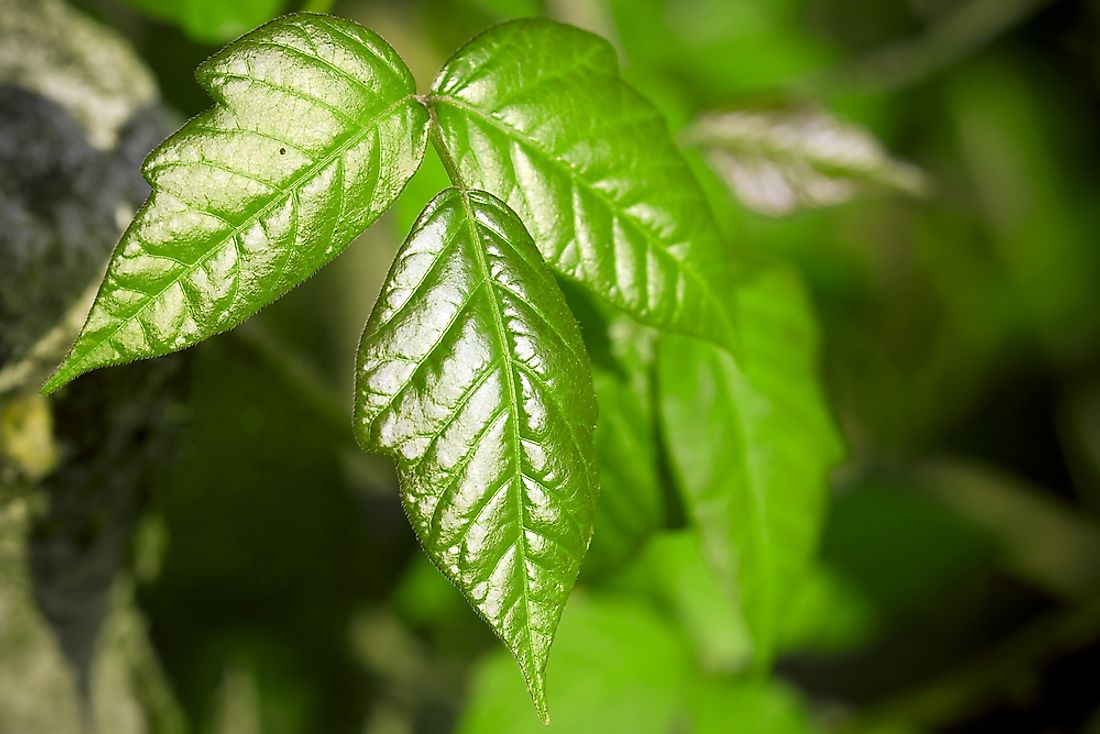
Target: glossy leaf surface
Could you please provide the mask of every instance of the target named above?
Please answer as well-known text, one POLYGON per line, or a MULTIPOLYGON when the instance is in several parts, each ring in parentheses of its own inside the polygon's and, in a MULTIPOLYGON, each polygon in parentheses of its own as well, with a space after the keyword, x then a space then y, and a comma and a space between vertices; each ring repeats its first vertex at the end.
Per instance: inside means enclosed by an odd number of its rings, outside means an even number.
POLYGON ((688 511, 700 529, 712 564, 729 586, 737 590, 761 664, 771 659, 785 608, 813 553, 827 496, 827 472, 839 459, 842 445, 828 413, 816 377, 816 335, 809 306, 798 285, 784 273, 764 271, 756 275, 737 295, 743 320, 741 361, 708 344, 673 334, 663 339, 659 351, 662 420, 673 464, 688 511))
POLYGON ((520 215, 547 262, 560 273, 646 324, 692 333, 726 344, 731 330, 725 297, 728 285, 729 259, 703 195, 658 111, 620 78, 614 50, 605 40, 579 29, 544 20, 524 20, 499 25, 473 39, 450 59, 434 83, 430 104, 441 128, 441 142, 466 184, 495 193, 520 215))
POLYGON ((540 716, 547 717, 543 674, 551 641, 591 537, 598 489, 593 443, 596 408, 587 358, 576 324, 557 285, 519 219, 504 203, 484 192, 447 189, 428 206, 398 254, 368 324, 360 346, 356 395, 356 432, 363 448, 392 455, 397 463, 405 508, 428 556, 455 583, 516 656, 540 716))
POLYGON ((120 241, 85 327, 65 362, 45 386, 50 392, 89 369, 177 351, 234 326, 311 275, 330 260, 388 207, 420 163, 427 135, 427 112, 412 96, 416 85, 398 55, 377 35, 349 21, 301 13, 281 18, 234 42, 198 68, 197 79, 219 104, 192 120, 152 153, 142 168, 154 191, 120 241))

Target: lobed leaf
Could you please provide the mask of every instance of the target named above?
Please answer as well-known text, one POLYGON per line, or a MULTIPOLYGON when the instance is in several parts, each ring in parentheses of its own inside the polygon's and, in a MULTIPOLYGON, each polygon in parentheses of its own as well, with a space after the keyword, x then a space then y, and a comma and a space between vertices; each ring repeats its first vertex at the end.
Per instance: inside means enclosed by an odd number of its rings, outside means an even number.
POLYGON ((421 160, 427 137, 427 111, 414 99, 415 81, 397 54, 377 35, 349 21, 310 13, 282 17, 239 39, 198 68, 197 80, 218 101, 215 107, 191 120, 149 156, 142 170, 154 190, 120 241, 87 321, 69 355, 43 389, 49 393, 89 369, 177 351, 233 327, 310 276, 340 252, 392 203, 421 160))
POLYGON ((663 336, 658 355, 662 421, 673 466, 690 516, 700 529, 711 563, 726 583, 737 590, 760 664, 768 661, 772 655, 790 596, 812 557, 825 509, 828 470, 840 457, 842 448, 815 376, 816 335, 808 304, 796 283, 783 273, 764 271, 746 283, 736 296, 743 317, 739 361, 714 346, 678 335, 663 336))
POLYGON ((606 41, 585 31, 546 20, 520 20, 495 27, 471 40, 447 62, 434 84, 429 102, 440 129, 438 142, 462 181, 500 196, 522 218, 547 262, 558 272, 646 324, 695 334, 723 343, 731 342, 731 323, 726 296, 730 280, 728 258, 704 196, 657 110, 621 79, 614 51, 606 41))
POLYGON ((355 432, 363 449, 391 454, 397 461, 404 506, 428 556, 461 591, 516 656, 540 716, 547 719, 544 672, 551 639, 591 538, 598 486, 593 441, 596 407, 587 359, 577 326, 552 275, 515 213, 489 193, 451 188, 429 203, 397 256, 364 333, 358 356, 355 432))

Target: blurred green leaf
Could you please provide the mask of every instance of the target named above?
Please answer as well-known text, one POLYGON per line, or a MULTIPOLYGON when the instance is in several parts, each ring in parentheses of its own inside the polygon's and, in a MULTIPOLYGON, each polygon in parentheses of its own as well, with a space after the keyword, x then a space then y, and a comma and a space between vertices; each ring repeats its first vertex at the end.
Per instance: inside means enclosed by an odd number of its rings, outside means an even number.
POLYGON ((286 0, 127 0, 130 4, 154 17, 173 23, 183 29, 189 36, 198 41, 213 44, 220 44, 237 37, 280 14, 286 6, 286 0))
POLYGON ((470 0, 470 2, 498 19, 507 19, 519 17, 541 15, 545 9, 545 0, 470 0))
POLYGON ((874 638, 875 634, 881 631, 882 615, 864 591, 840 571, 819 562, 810 571, 790 602, 779 644, 784 653, 834 654, 852 650, 874 638))
POLYGON ((805 20, 804 3, 799 0, 772 0, 765 2, 750 0, 609 0, 608 4, 615 21, 616 30, 627 60, 669 80, 668 87, 677 86, 676 93, 698 104, 713 104, 734 94, 786 86, 829 61, 835 53, 805 20))
POLYGON ((752 682, 734 683, 722 681, 705 681, 701 686, 693 686, 689 705, 694 734, 729 734, 739 732, 758 734, 810 734, 814 729, 799 697, 777 682, 752 682))
POLYGON ((1081 499, 1091 510, 1094 516, 1100 516, 1100 380, 1094 378, 1090 383, 1076 387, 1066 396, 1060 409, 1059 432, 1067 453, 1074 480, 1074 486, 1081 499))
POLYGON ((1095 206, 1093 170, 1077 166, 1078 147, 1092 142, 1095 132, 1082 121, 1089 113, 1073 95, 1062 92, 1064 81, 1043 65, 1001 57, 974 63, 953 78, 947 90, 947 102, 961 154, 988 225, 999 265, 1013 288, 1011 304, 1020 310, 1020 326, 1058 359, 1071 365, 1096 353, 1095 345, 1100 329, 1100 309, 1096 308, 1096 284, 1100 269, 1100 250, 1095 246, 1100 220, 1095 206))
POLYGON ((772 216, 788 215, 802 207, 819 207, 847 202, 868 191, 883 190, 915 195, 925 194, 929 186, 923 173, 910 164, 891 158, 869 131, 833 117, 822 108, 808 103, 788 102, 774 106, 742 107, 707 113, 693 123, 685 133, 689 142, 703 149, 710 164, 725 181, 731 193, 747 207, 759 213, 772 216))
POLYGON ((740 363, 716 348, 685 337, 667 335, 660 343, 659 364, 662 421, 674 468, 690 515, 700 530, 710 560, 725 583, 736 590, 756 646, 758 663, 767 664, 775 651, 784 613, 813 553, 824 514, 828 471, 841 458, 841 440, 827 410, 816 376, 816 331, 808 301, 795 280, 782 271, 761 271, 737 293, 742 335, 740 363))
POLYGON ((661 480, 654 383, 656 332, 638 324, 622 314, 606 313, 604 321, 582 324, 588 333, 597 328, 605 328, 612 363, 604 365, 593 359, 593 380, 599 411, 595 434, 597 458, 600 474, 600 489, 593 540, 584 567, 586 572, 599 574, 623 565, 665 520, 665 500, 661 480))
POLYGON ((619 591, 627 591, 652 601, 666 613, 692 642, 699 667, 706 673, 724 672, 733 673, 745 669, 751 663, 753 646, 740 611, 730 590, 720 582, 707 563, 699 534, 695 530, 666 531, 654 536, 632 563, 607 581, 607 587, 619 591))
POLYGON ((1100 569, 1096 562, 1100 555, 1100 528, 1086 517, 1079 517, 1074 508, 1047 492, 996 468, 959 460, 941 460, 925 464, 920 471, 921 481, 944 505, 986 532, 997 544, 1007 568, 1023 579, 1057 597, 1072 601, 1093 594, 1100 586, 1100 569))
MULTIPOLYGON (((554 718, 550 731, 560 734, 600 732, 610 734, 666 734, 675 722, 684 688, 692 672, 687 646, 677 632, 643 603, 615 597, 589 597, 574 595, 563 617, 549 666, 555 702, 554 718)), ((538 734, 548 731, 527 713, 522 688, 506 655, 493 655, 483 661, 474 674, 467 705, 458 723, 459 734, 520 734, 527 732, 538 734)))

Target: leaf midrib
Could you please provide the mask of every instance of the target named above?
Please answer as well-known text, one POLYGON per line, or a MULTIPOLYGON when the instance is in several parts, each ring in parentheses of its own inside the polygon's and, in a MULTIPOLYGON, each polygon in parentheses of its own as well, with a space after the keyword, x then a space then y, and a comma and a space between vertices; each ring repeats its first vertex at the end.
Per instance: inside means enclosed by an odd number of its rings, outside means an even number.
MULTIPOLYGON (((482 120, 504 134, 512 137, 552 163, 569 178, 601 201, 609 211, 619 212, 620 208, 604 193, 584 178, 566 161, 541 146, 538 142, 522 131, 492 115, 481 110, 460 99, 447 94, 432 94, 426 99, 431 106, 437 103, 447 104, 482 120)), ((646 228, 633 218, 621 212, 619 218, 648 242, 652 250, 667 257, 698 286, 700 292, 704 294, 721 320, 726 339, 730 339, 733 332, 732 324, 722 301, 712 290, 707 282, 687 259, 678 259, 646 228)), ((593 290, 602 300, 607 300, 617 308, 622 308, 608 299, 606 295, 593 290)), ((720 341, 718 345, 730 349, 728 341, 720 341)), ((684 327, 679 327, 674 330, 695 334, 684 327)))
MULTIPOLYGON (((522 579, 521 590, 526 622, 522 627, 526 638, 528 655, 534 656, 534 646, 531 631, 532 610, 528 591, 527 568, 526 514, 524 509, 523 484, 523 473, 521 463, 522 441, 519 428, 518 394, 515 383, 513 356, 508 346, 507 333, 500 307, 494 292, 497 285, 486 260, 484 243, 478 228, 468 190, 460 185, 457 189, 464 208, 478 267, 488 287, 490 309, 493 316, 496 338, 506 367, 505 372, 508 407, 511 422, 514 451, 514 472, 515 494, 519 531, 516 543, 520 575, 522 579)), ((541 691, 541 680, 537 680, 538 687, 541 691)), ((537 669, 533 674, 542 677, 537 669)))
MULTIPOLYGON (((349 149, 361 142, 375 129, 376 123, 409 101, 415 101, 414 95, 407 94, 388 105, 363 123, 361 127, 343 141, 328 154, 320 158, 300 173, 293 176, 281 187, 276 187, 267 203, 249 215, 239 224, 234 227, 201 257, 174 277, 162 288, 152 295, 131 314, 121 320, 115 328, 88 346, 80 360, 72 365, 66 374, 72 374, 96 350, 112 339, 129 323, 136 319, 152 304, 156 302, 175 284, 180 282, 197 270, 222 250, 227 242, 231 241, 276 207, 286 195, 295 192, 307 181, 314 177, 349 149)), ((140 216, 148 205, 147 201, 121 239, 125 241, 139 222, 140 216)), ((212 213, 195 207, 180 199, 188 207, 205 214, 212 213)))

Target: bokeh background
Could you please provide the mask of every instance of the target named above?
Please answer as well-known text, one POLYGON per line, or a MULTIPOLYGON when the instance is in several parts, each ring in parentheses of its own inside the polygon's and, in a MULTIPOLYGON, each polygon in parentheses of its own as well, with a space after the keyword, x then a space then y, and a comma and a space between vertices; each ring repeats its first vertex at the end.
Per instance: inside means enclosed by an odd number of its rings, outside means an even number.
POLYGON ((137 170, 144 155, 183 120, 210 105, 191 73, 219 45, 285 11, 304 8, 339 13, 379 31, 407 60, 423 89, 452 50, 483 27, 513 17, 543 14, 597 31, 617 46, 626 77, 661 107, 690 153, 731 243, 751 256, 782 261, 802 273, 822 330, 821 379, 847 443, 847 459, 836 471, 818 560, 788 613, 779 663, 771 676, 750 671, 751 647, 735 605, 710 575, 674 497, 601 531, 562 623, 549 668, 554 733, 1100 732, 1100 18, 1095 0, 451 0, 0 0, 0 733, 402 734, 542 732, 513 664, 488 630, 423 557, 402 514, 390 465, 355 448, 349 420, 354 346, 396 246, 446 177, 430 157, 396 207, 333 265, 240 328, 174 357, 93 373, 49 400, 35 390, 77 331, 110 250, 147 190, 137 170))

